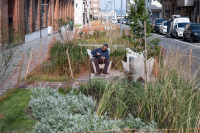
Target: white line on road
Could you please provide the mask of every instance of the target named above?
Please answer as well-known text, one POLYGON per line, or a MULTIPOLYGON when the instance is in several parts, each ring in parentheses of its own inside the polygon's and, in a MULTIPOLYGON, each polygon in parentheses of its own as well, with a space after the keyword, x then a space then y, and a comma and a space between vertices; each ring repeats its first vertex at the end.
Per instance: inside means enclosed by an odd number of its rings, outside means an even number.
MULTIPOLYGON (((197 46, 193 44, 185 42, 175 39, 173 40, 176 41, 186 44, 199 48, 200 48, 200 46, 197 46)), ((154 35, 161 36, 163 38, 165 38, 161 35, 154 34, 154 35)))

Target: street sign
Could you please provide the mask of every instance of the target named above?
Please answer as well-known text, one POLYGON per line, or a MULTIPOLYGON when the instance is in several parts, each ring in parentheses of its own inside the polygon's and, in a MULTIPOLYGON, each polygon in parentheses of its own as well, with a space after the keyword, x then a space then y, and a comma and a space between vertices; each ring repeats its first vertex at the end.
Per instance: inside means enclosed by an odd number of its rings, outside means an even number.
POLYGON ((170 13, 170 10, 165 10, 165 13, 170 13))

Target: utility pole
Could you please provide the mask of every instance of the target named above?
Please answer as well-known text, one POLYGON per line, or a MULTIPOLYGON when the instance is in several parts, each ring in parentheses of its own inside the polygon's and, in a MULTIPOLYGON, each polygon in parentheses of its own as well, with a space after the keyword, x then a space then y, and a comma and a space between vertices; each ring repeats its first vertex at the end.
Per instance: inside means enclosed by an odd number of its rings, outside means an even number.
POLYGON ((106 23, 106 34, 107 32, 107 27, 108 15, 107 7, 108 7, 106 4, 106 12, 107 16, 106 23))
POLYGON ((111 16, 110 29, 110 43, 112 46, 111 42, 112 44, 111 39, 111 31, 112 19, 112 0, 110 1, 111 5, 111 16))
POLYGON ((115 24, 115 0, 114 1, 114 26, 115 24))
MULTIPOLYGON (((109 9, 111 9, 110 16, 110 21, 111 19, 110 24, 110 36, 111 36, 111 30, 112 18, 112 0, 110 0, 110 4, 111 8, 109 9)), ((110 37, 110 38, 111 38, 111 37, 110 37)))
POLYGON ((122 3, 123 4, 122 0, 121 1, 121 15, 120 28, 120 36, 122 36, 122 5, 123 7, 122 3))

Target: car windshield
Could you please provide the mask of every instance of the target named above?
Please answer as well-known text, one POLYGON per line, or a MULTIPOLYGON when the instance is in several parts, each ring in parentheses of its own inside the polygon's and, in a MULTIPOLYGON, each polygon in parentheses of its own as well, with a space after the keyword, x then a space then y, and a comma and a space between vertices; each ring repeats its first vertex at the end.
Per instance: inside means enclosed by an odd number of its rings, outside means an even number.
POLYGON ((156 19, 156 23, 162 23, 162 22, 167 20, 163 19, 156 19))
POLYGON ((200 30, 200 24, 194 24, 196 25, 191 25, 191 30, 200 30))
POLYGON ((167 22, 164 22, 164 26, 167 26, 167 22))
POLYGON ((187 24, 189 23, 178 23, 178 27, 180 28, 184 28, 186 25, 187 24))

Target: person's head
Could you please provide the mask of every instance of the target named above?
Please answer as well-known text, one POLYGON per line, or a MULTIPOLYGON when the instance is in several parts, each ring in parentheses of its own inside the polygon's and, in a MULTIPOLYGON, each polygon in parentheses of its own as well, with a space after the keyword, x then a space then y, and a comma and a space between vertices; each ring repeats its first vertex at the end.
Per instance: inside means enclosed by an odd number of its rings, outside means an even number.
POLYGON ((168 21, 172 20, 170 19, 169 17, 168 21))
POLYGON ((104 44, 102 48, 102 51, 106 51, 108 47, 108 44, 104 44))

